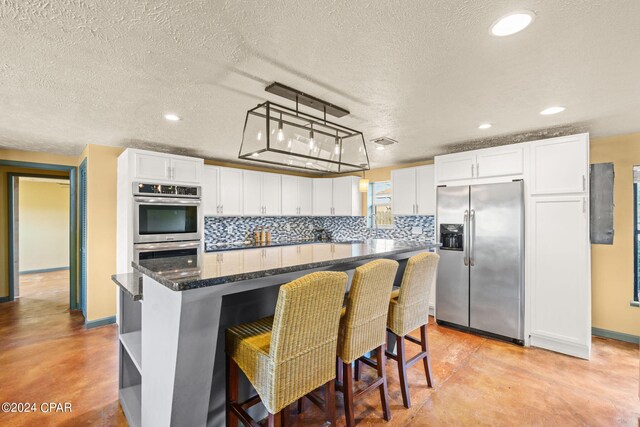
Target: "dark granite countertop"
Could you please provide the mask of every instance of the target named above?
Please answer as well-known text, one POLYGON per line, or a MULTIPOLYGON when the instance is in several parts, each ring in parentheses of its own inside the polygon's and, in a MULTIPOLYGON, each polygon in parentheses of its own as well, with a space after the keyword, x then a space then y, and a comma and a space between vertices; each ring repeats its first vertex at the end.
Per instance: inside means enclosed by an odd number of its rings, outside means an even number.
POLYGON ((328 241, 306 240, 284 240, 282 241, 272 241, 268 243, 234 243, 212 244, 205 244, 205 252, 218 252, 234 250, 239 250, 257 248, 304 245, 318 243, 362 243, 363 240, 328 241))
POLYGON ((435 243, 373 239, 355 243, 320 243, 316 242, 287 246, 266 247, 206 253, 199 256, 189 256, 144 260, 139 263, 131 262, 134 269, 150 277, 174 291, 181 291, 270 276, 311 269, 321 268, 329 266, 385 257, 403 253, 434 249, 440 245, 435 243))
POLYGON ((142 300, 142 273, 135 271, 131 273, 119 274, 115 274, 111 276, 113 282, 114 282, 130 297, 135 301, 142 300))

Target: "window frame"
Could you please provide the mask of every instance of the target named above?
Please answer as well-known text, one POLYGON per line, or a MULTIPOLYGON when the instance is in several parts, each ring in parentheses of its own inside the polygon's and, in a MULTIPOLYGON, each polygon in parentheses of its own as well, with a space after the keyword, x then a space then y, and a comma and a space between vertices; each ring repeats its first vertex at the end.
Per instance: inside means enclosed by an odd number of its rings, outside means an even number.
MULTIPOLYGON (((391 189, 393 185, 391 179, 390 180, 371 182, 369 184, 368 194, 367 201, 367 211, 368 215, 367 222, 370 229, 395 229, 395 223, 393 219, 393 213, 391 213, 392 219, 392 224, 387 224, 379 225, 375 219, 375 206, 381 206, 387 204, 376 204, 374 194, 374 186, 377 184, 383 184, 388 183, 391 189)), ((389 196, 389 205, 391 210, 392 202, 392 193, 389 196)))

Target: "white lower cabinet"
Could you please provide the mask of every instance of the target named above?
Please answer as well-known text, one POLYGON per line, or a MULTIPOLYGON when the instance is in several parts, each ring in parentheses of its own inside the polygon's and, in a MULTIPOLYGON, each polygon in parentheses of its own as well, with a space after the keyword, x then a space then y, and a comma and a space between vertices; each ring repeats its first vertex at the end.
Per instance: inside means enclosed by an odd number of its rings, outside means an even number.
POLYGON ((530 294, 530 331, 531 345, 587 359, 590 357, 591 341, 591 313, 590 256, 588 206, 588 195, 567 196, 534 196, 530 199, 528 245, 530 252, 527 290, 530 294))

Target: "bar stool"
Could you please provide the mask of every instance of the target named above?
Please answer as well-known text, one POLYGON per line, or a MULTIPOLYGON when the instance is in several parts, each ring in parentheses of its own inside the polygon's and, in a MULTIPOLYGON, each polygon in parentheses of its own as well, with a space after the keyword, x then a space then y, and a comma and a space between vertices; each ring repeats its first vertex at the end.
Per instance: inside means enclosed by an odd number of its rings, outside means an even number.
POLYGON ((402 280, 400 289, 392 291, 389 307, 389 314, 387 324, 388 329, 395 335, 397 350, 396 354, 387 352, 387 356, 397 362, 402 396, 404 405, 408 409, 411 405, 406 370, 419 361, 423 360, 428 387, 432 387, 431 371, 428 344, 427 329, 430 291, 437 272, 437 268, 440 256, 434 253, 426 252, 409 258, 402 280), (405 339, 421 346, 421 352, 407 362, 405 352, 405 339), (419 340, 409 335, 409 333, 420 327, 421 340, 419 340))
POLYGON ((287 423, 288 406, 304 395, 326 384, 326 405, 328 421, 335 422, 335 359, 338 331, 343 298, 346 289, 347 275, 342 272, 315 272, 280 287, 274 316, 235 326, 227 330, 226 337, 227 368, 226 375, 227 388, 226 411, 227 426, 237 426, 238 419, 248 426, 257 426, 256 422, 245 410, 261 401, 268 411, 267 425, 272 427, 287 423), (238 402, 238 367, 242 370, 259 394, 242 403, 238 402))
POLYGON ((350 427, 355 424, 354 409, 354 399, 379 388, 384 420, 389 421, 391 417, 388 400, 387 383, 385 369, 386 328, 388 312, 388 303, 399 264, 394 260, 380 259, 356 268, 346 305, 341 318, 338 339, 338 366, 342 361, 343 382, 337 386, 338 390, 343 392, 345 409, 346 425, 350 427), (361 391, 354 395, 352 362, 360 361, 377 369, 378 378, 361 391), (362 356, 375 350, 377 360, 375 364, 362 356))

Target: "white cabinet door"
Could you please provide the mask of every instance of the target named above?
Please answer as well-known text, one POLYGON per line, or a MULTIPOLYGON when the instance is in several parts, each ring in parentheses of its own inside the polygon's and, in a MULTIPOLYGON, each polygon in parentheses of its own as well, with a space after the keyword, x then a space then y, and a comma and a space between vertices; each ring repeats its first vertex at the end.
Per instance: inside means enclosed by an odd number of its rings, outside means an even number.
POLYGON ((202 204, 205 217, 206 216, 214 216, 219 215, 219 202, 218 198, 219 184, 219 168, 215 166, 204 166, 202 185, 201 189, 202 195, 202 204))
POLYGON ((587 196, 550 196, 532 197, 530 212, 530 232, 529 237, 531 256, 530 280, 527 290, 530 294, 530 327, 531 345, 583 358, 589 358, 591 345, 591 310, 590 255, 587 196))
POLYGON ((532 142, 531 147, 531 163, 532 171, 531 194, 583 193, 587 191, 588 179, 588 137, 586 134, 532 142))
POLYGON ((313 214, 313 180, 310 178, 299 177, 297 180, 298 186, 297 192, 298 198, 299 215, 308 216, 313 214))
POLYGON ((435 215, 436 209, 436 192, 434 172, 434 165, 427 165, 416 168, 416 174, 417 186, 416 190, 417 196, 416 195, 417 213, 420 215, 435 215))
POLYGON ((391 171, 392 187, 392 215, 416 215, 416 168, 406 168, 391 171))
POLYGON ((161 181, 166 181, 170 180, 171 159, 167 155, 156 153, 142 153, 134 152, 135 164, 135 170, 133 174, 136 178, 160 180, 161 181))
POLYGON ((299 194, 298 190, 299 182, 299 178, 295 176, 283 175, 281 179, 282 206, 281 210, 283 215, 289 216, 298 215, 299 201, 299 194))
POLYGON ((241 170, 230 168, 220 168, 220 183, 219 202, 222 214, 228 216, 237 216, 242 215, 243 211, 242 203, 243 181, 243 175, 241 170))
POLYGON ((354 199, 354 178, 349 176, 337 178, 332 179, 333 183, 333 214, 339 216, 350 216, 355 214, 354 199))
POLYGON ((264 208, 263 214, 272 216, 277 215, 281 215, 281 177, 279 174, 267 173, 262 173, 262 205, 264 208))
POLYGON ((436 182, 439 183, 458 180, 470 179, 475 177, 475 169, 476 157, 475 152, 464 152, 466 153, 453 154, 441 156, 437 156, 435 160, 436 176, 436 182))
POLYGON ((524 150, 520 144, 515 146, 506 146, 483 150, 479 150, 477 153, 475 173, 475 178, 495 177, 500 176, 519 175, 523 174, 524 168, 524 150))
MULTIPOLYGON (((244 271, 244 253, 249 251, 240 250, 235 251, 229 251, 218 253, 217 256, 218 270, 220 275, 228 275, 239 274, 244 271)), ((253 264, 250 265, 253 267, 253 264)))
POLYGON ((243 203, 243 215, 250 215, 254 216, 263 214, 263 207, 261 197, 261 186, 264 174, 260 172, 250 171, 244 170, 243 173, 242 195, 243 203))
POLYGON ((200 183, 201 179, 201 170, 203 166, 203 160, 199 159, 193 159, 173 158, 171 161, 171 177, 173 181, 189 183, 200 183))
POLYGON ((332 214, 333 192, 333 179, 319 178, 317 179, 313 179, 313 215, 318 216, 329 216, 332 214))

